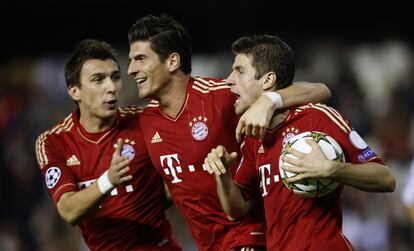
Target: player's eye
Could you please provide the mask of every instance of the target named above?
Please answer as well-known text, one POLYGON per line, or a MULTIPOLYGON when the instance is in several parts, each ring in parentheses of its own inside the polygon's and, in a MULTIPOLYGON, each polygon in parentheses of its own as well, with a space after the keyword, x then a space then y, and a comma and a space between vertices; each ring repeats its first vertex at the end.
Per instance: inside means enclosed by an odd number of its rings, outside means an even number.
POLYGON ((104 79, 100 77, 96 77, 91 80, 94 82, 100 82, 104 79))
POLYGON ((121 75, 118 73, 117 73, 112 76, 112 80, 117 81, 119 81, 121 79, 121 75))

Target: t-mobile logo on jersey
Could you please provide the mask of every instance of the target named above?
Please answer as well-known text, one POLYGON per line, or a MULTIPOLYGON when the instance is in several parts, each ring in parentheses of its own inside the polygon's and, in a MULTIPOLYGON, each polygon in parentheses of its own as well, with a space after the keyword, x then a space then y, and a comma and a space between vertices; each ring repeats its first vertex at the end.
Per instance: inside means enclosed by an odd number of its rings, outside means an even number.
MULTIPOLYGON (((262 197, 266 196, 268 194, 267 187, 272 181, 272 179, 270 173, 271 168, 270 164, 266 164, 259 167, 260 185, 260 186, 262 189, 262 197)), ((273 175, 273 182, 275 183, 279 181, 279 175, 273 175)))
MULTIPOLYGON (((77 183, 79 191, 86 188, 93 184, 97 179, 92 179, 94 180, 83 181, 85 182, 79 182, 77 183)), ((128 193, 132 192, 134 190, 132 186, 133 185, 127 185, 123 187, 125 187, 125 191, 128 193)), ((112 195, 110 196, 114 196, 118 195, 118 189, 121 189, 121 187, 117 187, 112 190, 110 194, 112 195)))
MULTIPOLYGON (((182 168, 180 165, 180 161, 178 157, 178 154, 171 154, 169 155, 161 155, 160 158, 161 166, 165 169, 163 169, 165 174, 168 175, 172 175, 173 178, 172 183, 177 183, 182 182, 182 179, 181 179, 176 175, 183 172, 182 168)), ((191 174, 191 172, 195 172, 195 168, 194 165, 188 165, 188 170, 191 174)), ((206 171, 205 165, 203 163, 202 168, 203 166, 203 171, 206 171)))
POLYGON ((173 177, 172 183, 175 183, 182 182, 182 179, 181 179, 177 177, 177 173, 181 173, 182 171, 182 169, 180 165, 179 167, 180 162, 178 158, 178 154, 172 154, 168 155, 162 155, 160 156, 161 166, 164 167, 164 160, 167 159, 166 163, 168 168, 164 168, 164 171, 166 175, 170 175, 170 173, 173 177), (173 165, 173 160, 179 164, 176 166, 173 165))

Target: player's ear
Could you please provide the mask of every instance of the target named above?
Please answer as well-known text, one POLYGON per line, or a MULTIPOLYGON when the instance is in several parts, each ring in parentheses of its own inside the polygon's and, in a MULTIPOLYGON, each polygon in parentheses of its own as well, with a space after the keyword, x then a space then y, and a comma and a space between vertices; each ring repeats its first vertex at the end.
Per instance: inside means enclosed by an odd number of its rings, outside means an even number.
POLYGON ((263 82, 263 89, 264 91, 272 89, 276 84, 276 81, 277 77, 275 73, 276 72, 271 71, 262 76, 263 82))
POLYGON ((180 55, 178 53, 174 52, 175 53, 171 53, 167 60, 167 64, 170 72, 172 72, 178 69, 179 69, 181 63, 180 59, 180 55))
POLYGON ((69 95, 69 97, 70 95, 72 99, 77 102, 80 100, 80 87, 74 85, 70 85, 67 87, 67 91, 69 95))

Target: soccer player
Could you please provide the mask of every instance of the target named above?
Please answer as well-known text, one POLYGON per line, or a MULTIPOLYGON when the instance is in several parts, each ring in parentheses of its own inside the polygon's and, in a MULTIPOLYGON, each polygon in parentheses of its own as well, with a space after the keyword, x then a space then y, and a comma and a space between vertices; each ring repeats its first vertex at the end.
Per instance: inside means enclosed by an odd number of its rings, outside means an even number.
MULTIPOLYGON (((140 98, 149 98, 153 99, 141 115, 140 120, 145 142, 153 163, 166 182, 174 202, 187 221, 198 249, 215 251, 226 250, 248 250, 252 248, 259 250, 265 250, 263 211, 261 205, 239 221, 230 221, 222 209, 217 194, 215 180, 204 169, 203 162, 206 155, 215 146, 222 144, 233 151, 240 149, 234 134, 239 117, 234 112, 233 107, 236 97, 230 91, 225 81, 209 78, 191 77, 191 40, 186 30, 172 18, 164 15, 159 17, 153 16, 146 16, 137 21, 129 31, 130 61, 128 72, 136 80, 140 98)), ((278 105, 283 100, 284 105, 300 104, 310 101, 323 100, 327 97, 324 85, 294 85, 289 89, 279 91, 282 100, 277 101, 278 105)), ((247 133, 259 135, 259 128, 250 123, 255 119, 246 119, 244 129, 247 133)), ((235 171, 236 164, 232 167, 235 171)))
MULTIPOLYGON (((267 250, 281 250, 285 251, 302 250, 312 251, 331 250, 352 250, 352 246, 342 234, 342 223, 341 194, 344 183, 365 191, 390 192, 395 189, 395 179, 388 169, 340 113, 326 105, 310 104, 294 108, 290 108, 273 117, 263 141, 258 140, 251 137, 247 138, 242 146, 243 159, 233 179, 231 175, 231 165, 237 157, 237 152, 226 146, 218 146, 210 152, 205 160, 206 169, 215 176, 219 195, 224 211, 233 219, 238 219, 248 213, 254 201, 263 200, 267 227, 267 250), (297 195, 288 189, 281 180, 279 172, 279 158, 284 142, 295 135, 308 131, 320 131, 332 136, 341 146, 349 163, 341 163, 327 160, 316 143, 312 141, 308 142, 312 148, 311 154, 304 154, 291 148, 288 152, 299 159, 285 157, 283 160, 295 166, 282 166, 286 171, 298 173, 297 177, 290 178, 291 182, 312 178, 324 177, 336 179, 342 184, 332 193, 320 198, 308 198, 297 195)), ((268 35, 242 37, 233 43, 232 49, 235 55, 233 70, 227 79, 233 93, 238 96, 235 106, 236 114, 242 114, 263 92, 277 90, 291 85, 295 70, 294 55, 289 46, 277 37, 268 35)))
POLYGON ((143 135, 138 123, 140 109, 133 107, 121 109, 117 104, 122 85, 119 66, 114 49, 107 43, 95 40, 85 40, 78 44, 65 66, 65 75, 68 93, 77 104, 78 109, 71 113, 62 121, 39 136, 36 142, 36 154, 39 168, 45 179, 45 183, 61 217, 72 225, 79 225, 86 243, 91 250, 150 250, 159 251, 182 250, 173 237, 171 227, 164 212, 164 192, 162 179, 157 173, 152 165, 143 141, 143 135))

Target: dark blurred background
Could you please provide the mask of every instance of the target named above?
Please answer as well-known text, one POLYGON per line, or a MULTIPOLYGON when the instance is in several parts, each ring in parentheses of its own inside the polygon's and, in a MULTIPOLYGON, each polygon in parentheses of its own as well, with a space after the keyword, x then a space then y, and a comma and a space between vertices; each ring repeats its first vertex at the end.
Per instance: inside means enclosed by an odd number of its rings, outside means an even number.
MULTIPOLYGON (((137 98, 135 85, 126 74, 128 50, 127 34, 130 27, 138 18, 147 14, 168 13, 187 27, 193 39, 193 75, 225 78, 231 69, 230 44, 240 36, 263 33, 275 34, 284 39, 297 52, 297 81, 323 82, 331 89, 333 96, 329 103, 345 115, 370 145, 385 161, 397 178, 397 190, 391 194, 368 194, 348 187, 344 194, 344 232, 358 251, 385 251, 414 250, 414 232, 401 201, 401 195, 413 155, 414 143, 414 67, 413 56, 414 34, 410 25, 414 9, 408 1, 369 2, 352 0, 348 1, 217 1, 122 1, 11 1, 7 0, 0 3, 0 139, 0 250, 86 250, 79 235, 79 231, 60 220, 37 170, 34 151, 34 143, 38 135, 65 117, 75 106, 66 93, 63 72, 63 65, 74 44, 85 38, 99 38, 112 44, 119 50, 124 82, 123 104, 146 104, 137 98)), ((177 236, 185 250, 196 250, 181 216, 173 207, 168 212, 177 236)))

